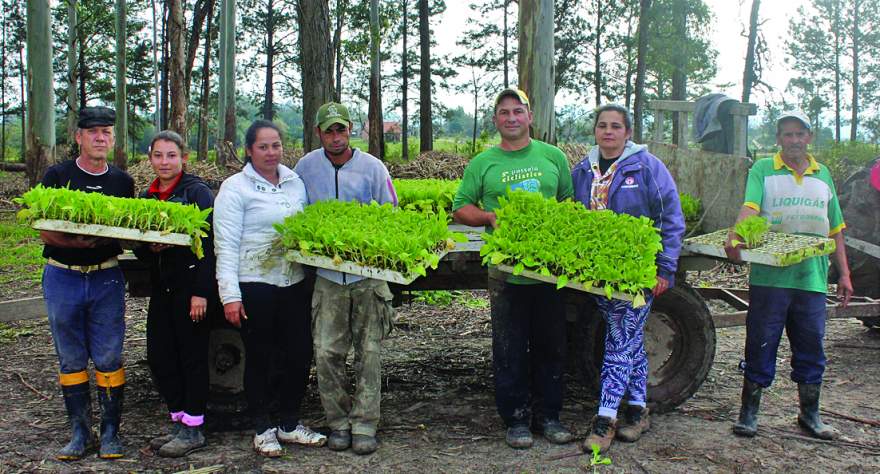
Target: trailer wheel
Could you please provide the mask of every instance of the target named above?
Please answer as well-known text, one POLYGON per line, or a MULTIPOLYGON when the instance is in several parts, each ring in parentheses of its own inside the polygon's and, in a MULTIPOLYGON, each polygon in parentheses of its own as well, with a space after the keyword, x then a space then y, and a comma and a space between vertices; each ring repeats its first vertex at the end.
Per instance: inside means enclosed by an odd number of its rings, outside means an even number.
MULTIPOLYGON (((648 400, 653 411, 660 413, 670 411, 691 397, 703 383, 714 360, 716 340, 714 323, 704 300, 687 283, 677 283, 675 287, 665 293, 655 301, 647 322, 645 332, 645 343, 649 361, 648 400)), ((601 316, 596 314, 590 297, 569 295, 569 310, 574 312, 575 320, 570 327, 573 331, 569 340, 575 371, 589 392, 598 394, 600 373, 604 353, 605 323, 601 316)))

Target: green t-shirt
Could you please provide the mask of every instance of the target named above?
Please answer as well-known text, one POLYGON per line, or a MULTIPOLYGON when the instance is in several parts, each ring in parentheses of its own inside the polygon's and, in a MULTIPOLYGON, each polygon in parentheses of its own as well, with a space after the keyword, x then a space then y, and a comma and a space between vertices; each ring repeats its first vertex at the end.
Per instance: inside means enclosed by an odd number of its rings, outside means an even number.
MULTIPOLYGON (((745 205, 759 211, 760 215, 770 221, 772 231, 829 237, 841 231, 845 226, 832 178, 828 169, 810 156, 810 165, 803 176, 797 176, 783 161, 778 153, 775 157, 758 160, 750 169, 745 194, 745 205)), ((797 289, 827 293, 828 256, 811 257, 798 264, 786 267, 774 267, 757 264, 751 265, 750 285, 797 289)))
MULTIPOLYGON (((539 192, 546 198, 555 197, 558 201, 573 197, 573 187, 571 175, 565 154, 556 147, 537 140, 532 140, 526 147, 515 151, 506 151, 496 146, 477 155, 466 167, 461 184, 454 199, 452 209, 455 211, 469 204, 480 206, 486 211, 494 211, 499 205, 498 198, 506 195, 508 191, 522 189, 532 192, 539 192)), ((521 284, 533 284, 539 281, 520 277, 510 277, 507 282, 521 284)))

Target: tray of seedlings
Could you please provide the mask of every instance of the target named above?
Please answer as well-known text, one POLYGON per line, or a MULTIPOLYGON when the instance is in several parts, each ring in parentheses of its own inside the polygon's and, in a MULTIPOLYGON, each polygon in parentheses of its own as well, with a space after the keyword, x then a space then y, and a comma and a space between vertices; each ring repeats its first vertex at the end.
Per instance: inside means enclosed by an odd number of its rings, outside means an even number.
POLYGON ((632 302, 635 307, 645 305, 645 291, 656 285, 656 255, 662 248, 660 236, 650 219, 615 213, 609 210, 591 211, 578 202, 545 199, 540 194, 516 191, 499 200, 501 205, 496 211, 498 229, 483 235, 486 242, 481 251, 483 262, 502 272, 555 284, 558 290, 565 287, 632 302))
MULTIPOLYGON (((837 249, 834 239, 814 236, 769 231, 770 225, 763 217, 751 216, 736 224, 733 231, 742 237, 742 241, 734 241, 740 248, 741 261, 779 267, 794 265, 812 257, 831 254, 837 249)), ((682 250, 687 252, 721 258, 727 258, 724 248, 730 229, 722 229, 714 232, 685 239, 683 243, 682 250)))
POLYGON ((455 247, 456 242, 463 242, 467 238, 462 234, 452 232, 447 228, 448 217, 445 211, 425 212, 396 208, 389 204, 364 204, 331 200, 311 204, 302 211, 275 225, 280 237, 279 243, 285 250, 285 256, 288 260, 302 264, 405 285, 426 274, 429 269, 436 269, 440 259, 455 247))
POLYGON ((200 259, 203 255, 201 240, 210 228, 207 219, 213 209, 200 209, 196 206, 150 199, 124 198, 61 188, 46 188, 38 184, 15 201, 24 207, 18 213, 19 222, 28 224, 35 229, 134 241, 182 246, 190 246, 200 259))

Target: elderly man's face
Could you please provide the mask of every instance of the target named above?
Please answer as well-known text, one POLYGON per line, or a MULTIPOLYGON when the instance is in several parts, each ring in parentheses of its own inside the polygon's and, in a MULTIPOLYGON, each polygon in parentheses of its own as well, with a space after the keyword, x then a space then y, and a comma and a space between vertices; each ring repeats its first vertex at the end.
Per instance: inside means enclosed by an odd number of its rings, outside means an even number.
POLYGON ((791 159, 796 159, 805 158, 807 153, 807 148, 812 140, 812 133, 807 129, 797 120, 784 120, 780 126, 777 135, 777 144, 782 147, 782 152, 783 156, 791 159))

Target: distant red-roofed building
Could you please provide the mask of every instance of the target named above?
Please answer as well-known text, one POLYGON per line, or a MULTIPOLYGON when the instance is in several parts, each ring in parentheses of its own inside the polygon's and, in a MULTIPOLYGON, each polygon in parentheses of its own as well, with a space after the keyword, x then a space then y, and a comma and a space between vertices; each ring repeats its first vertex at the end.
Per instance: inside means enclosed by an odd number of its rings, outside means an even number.
MULTIPOLYGON (((383 130, 385 141, 392 142, 400 142, 402 135, 402 129, 400 123, 395 121, 387 121, 383 123, 383 130)), ((365 121, 360 135, 362 139, 369 140, 369 122, 365 121)))

